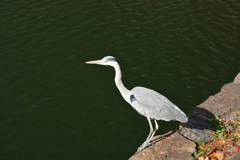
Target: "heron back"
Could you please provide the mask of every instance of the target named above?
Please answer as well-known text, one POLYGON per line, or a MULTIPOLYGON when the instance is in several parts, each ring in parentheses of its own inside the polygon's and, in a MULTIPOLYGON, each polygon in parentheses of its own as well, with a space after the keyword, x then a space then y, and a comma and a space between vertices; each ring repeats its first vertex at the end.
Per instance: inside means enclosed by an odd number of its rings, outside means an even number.
POLYGON ((168 99, 164 96, 153 90, 143 87, 136 87, 131 90, 132 93, 130 97, 130 103, 137 112, 142 115, 148 117, 152 118, 152 119, 169 121, 174 120, 179 121, 185 123, 189 120, 188 119, 183 111, 182 111, 174 104, 168 99))

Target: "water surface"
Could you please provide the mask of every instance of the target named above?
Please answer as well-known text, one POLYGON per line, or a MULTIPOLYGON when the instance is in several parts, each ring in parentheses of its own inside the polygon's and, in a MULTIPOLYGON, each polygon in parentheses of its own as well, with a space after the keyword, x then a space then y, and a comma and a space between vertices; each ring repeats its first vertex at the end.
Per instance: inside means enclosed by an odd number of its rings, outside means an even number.
MULTIPOLYGON (((155 90, 166 96, 187 114, 193 108, 204 101, 207 97, 218 92, 223 84, 230 83, 240 70, 239 38, 240 14, 240 3, 236 1, 200 1, 194 2, 186 0, 176 1, 156 1, 152 0, 136 1, 112 1, 108 0, 100 1, 93 0, 85 1, 56 1, 3 1, 0 5, 0 38, 0 122, 1 132, 0 159, 123 159, 127 159, 132 155, 147 137, 149 128, 146 118, 141 116, 128 104, 122 98, 114 83, 114 70, 110 67, 84 64, 86 61, 100 59, 108 55, 116 56, 122 69, 124 85, 129 89, 138 86, 144 86, 155 90)), ((171 130, 176 130, 178 123, 159 121, 160 130, 156 134, 162 134, 171 130)))

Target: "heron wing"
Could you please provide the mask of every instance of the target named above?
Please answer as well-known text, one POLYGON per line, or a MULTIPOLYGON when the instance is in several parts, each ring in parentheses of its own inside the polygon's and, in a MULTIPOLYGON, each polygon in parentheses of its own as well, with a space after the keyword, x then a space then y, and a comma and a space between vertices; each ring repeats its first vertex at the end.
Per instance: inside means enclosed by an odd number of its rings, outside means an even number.
POLYGON ((188 120, 185 114, 174 104, 168 99, 164 96, 153 90, 147 88, 141 87, 136 87, 132 89, 132 93, 130 97, 132 107, 137 110, 141 115, 152 118, 152 119, 163 120, 167 121, 176 120, 182 122, 187 122, 188 120))

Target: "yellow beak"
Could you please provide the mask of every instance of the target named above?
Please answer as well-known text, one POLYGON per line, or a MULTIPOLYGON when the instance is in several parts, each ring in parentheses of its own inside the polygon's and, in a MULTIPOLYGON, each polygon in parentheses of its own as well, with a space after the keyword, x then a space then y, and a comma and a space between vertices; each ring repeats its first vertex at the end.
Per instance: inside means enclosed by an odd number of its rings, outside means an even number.
POLYGON ((100 64, 102 62, 99 60, 94 60, 96 61, 90 61, 84 63, 91 64, 100 64))

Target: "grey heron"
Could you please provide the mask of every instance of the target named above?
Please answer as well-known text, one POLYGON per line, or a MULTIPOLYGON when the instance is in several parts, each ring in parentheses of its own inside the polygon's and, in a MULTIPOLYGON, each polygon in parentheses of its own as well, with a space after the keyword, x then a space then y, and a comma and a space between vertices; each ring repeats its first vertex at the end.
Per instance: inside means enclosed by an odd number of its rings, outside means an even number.
POLYGON ((139 147, 139 151, 143 150, 147 144, 149 144, 156 131, 157 131, 159 127, 156 120, 163 120, 168 121, 175 120, 180 122, 185 123, 189 120, 188 119, 184 112, 182 111, 174 104, 168 99, 164 96, 155 91, 154 90, 143 87, 135 87, 131 90, 128 90, 124 85, 122 81, 122 76, 120 67, 115 57, 109 56, 107 56, 100 60, 91 61, 85 62, 88 64, 96 64, 101 65, 112 66, 115 70, 115 83, 121 94, 124 99, 141 115, 147 117, 148 122, 150 126, 150 131, 145 142, 139 147), (154 120, 155 124, 155 128, 153 131, 151 120, 154 120))

